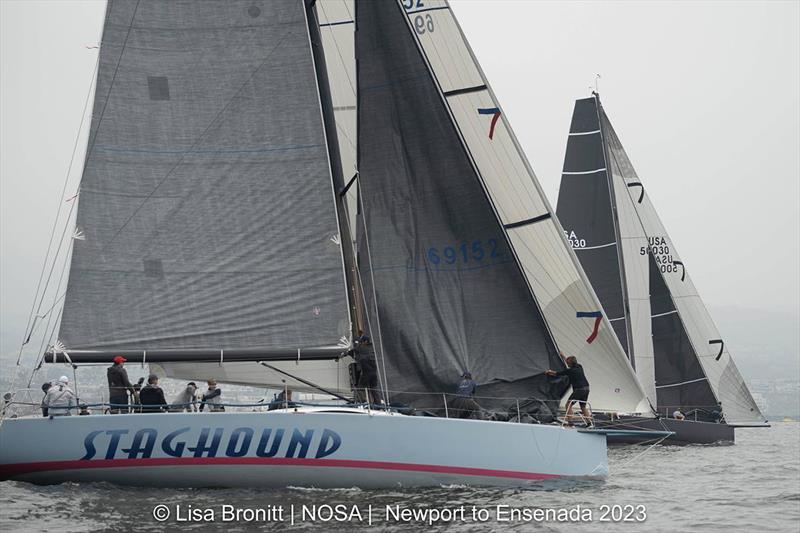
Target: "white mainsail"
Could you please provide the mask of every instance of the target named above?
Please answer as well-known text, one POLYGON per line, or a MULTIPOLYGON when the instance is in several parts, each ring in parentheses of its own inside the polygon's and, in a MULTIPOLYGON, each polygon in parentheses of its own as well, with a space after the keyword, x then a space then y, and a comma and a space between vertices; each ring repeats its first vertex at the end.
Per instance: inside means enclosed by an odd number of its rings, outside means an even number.
POLYGON ((646 250, 648 246, 647 236, 640 222, 622 172, 615 158, 611 157, 607 164, 612 181, 612 189, 615 200, 621 266, 624 276, 627 310, 626 316, 616 319, 628 321, 629 347, 634 360, 635 371, 652 405, 657 405, 655 381, 655 370, 650 299, 649 265, 646 250))
POLYGON ((504 226, 518 261, 558 347, 566 353, 578 357, 592 383, 592 406, 596 409, 647 413, 652 412, 647 397, 606 317, 602 317, 598 330, 592 336, 592 320, 579 317, 584 313, 596 313, 602 308, 566 240, 561 227, 518 143, 446 0, 405 0, 401 3, 406 10, 408 19, 441 91, 499 219, 504 226))

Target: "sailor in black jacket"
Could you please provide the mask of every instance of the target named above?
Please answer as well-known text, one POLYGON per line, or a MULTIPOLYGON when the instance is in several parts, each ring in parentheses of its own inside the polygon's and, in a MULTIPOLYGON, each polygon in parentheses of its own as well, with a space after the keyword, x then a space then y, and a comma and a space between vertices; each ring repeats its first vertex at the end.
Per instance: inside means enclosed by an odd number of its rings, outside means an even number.
POLYGON ((142 406, 142 412, 159 412, 166 408, 167 404, 163 390, 158 385, 158 376, 151 374, 148 378, 148 384, 140 390, 139 394, 140 402, 142 406))
MULTIPOLYGON (((582 367, 574 356, 570 356, 565 359, 567 368, 558 372, 551 370, 547 370, 546 374, 550 376, 567 376, 570 385, 573 391, 567 402, 566 419, 570 420, 574 403, 579 404, 584 417, 588 420, 590 419, 590 413, 588 408, 589 384, 582 367)), ((559 352, 562 357, 563 353, 559 352)))

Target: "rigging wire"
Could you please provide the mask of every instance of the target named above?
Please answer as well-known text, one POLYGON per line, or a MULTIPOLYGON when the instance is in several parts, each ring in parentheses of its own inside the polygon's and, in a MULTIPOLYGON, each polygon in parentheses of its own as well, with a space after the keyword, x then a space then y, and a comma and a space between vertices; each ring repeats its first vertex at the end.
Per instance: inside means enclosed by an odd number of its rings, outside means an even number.
MULTIPOLYGON (((90 100, 95 88, 95 81, 99 71, 100 55, 98 52, 91 75, 89 85, 85 98, 78 129, 76 133, 72 151, 59 198, 58 205, 48 241, 48 245, 30 311, 26 324, 23 340, 20 346, 17 359, 12 377, 11 387, 13 391, 21 362, 25 346, 29 343, 33 334, 36 320, 41 311, 41 305, 44 299, 52 274, 52 269, 56 262, 63 240, 63 231, 56 254, 53 256, 51 270, 43 287, 42 283, 49 260, 57 227, 64 201, 65 196, 84 125, 90 100), (40 300, 37 308, 37 300, 40 300)), ((77 194, 72 197, 73 201, 65 223, 65 231, 69 224, 69 220, 77 199, 77 194)))
MULTIPOLYGON (((333 26, 327 26, 339 59, 342 71, 344 72, 353 97, 357 99, 357 91, 351 77, 339 45, 339 39, 337 39, 336 32, 333 26)), ((334 121, 338 131, 340 131, 348 143, 355 151, 357 148, 355 141, 353 141, 339 121, 335 120, 335 109, 334 111, 334 121)), ((326 2, 320 2, 319 5, 327 21, 330 21, 324 6, 326 2)), ((347 0, 342 0, 343 5, 349 16, 351 21, 353 19, 347 4, 347 0)), ((315 10, 312 10, 316 25, 320 27, 320 22, 315 10)), ((355 163, 354 164, 354 170, 357 170, 355 163)), ((353 35, 351 31, 349 35, 353 35)), ((333 73, 337 72, 334 69, 333 73)))

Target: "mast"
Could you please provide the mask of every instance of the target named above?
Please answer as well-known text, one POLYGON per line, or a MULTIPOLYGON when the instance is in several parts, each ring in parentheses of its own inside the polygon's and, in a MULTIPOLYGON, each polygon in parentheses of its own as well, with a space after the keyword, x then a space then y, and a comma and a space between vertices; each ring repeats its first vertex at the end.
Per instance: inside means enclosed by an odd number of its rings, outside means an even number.
POLYGON ((617 244, 616 248, 617 252, 621 286, 622 290, 624 316, 626 328, 626 337, 628 352, 628 356, 632 366, 636 370, 633 336, 630 317, 630 307, 625 262, 623 257, 622 240, 620 232, 615 190, 613 181, 613 175, 608 154, 608 148, 605 136, 603 122, 600 117, 601 110, 602 106, 598 92, 592 91, 596 104, 597 117, 599 126, 605 164, 612 215, 612 220, 617 244))

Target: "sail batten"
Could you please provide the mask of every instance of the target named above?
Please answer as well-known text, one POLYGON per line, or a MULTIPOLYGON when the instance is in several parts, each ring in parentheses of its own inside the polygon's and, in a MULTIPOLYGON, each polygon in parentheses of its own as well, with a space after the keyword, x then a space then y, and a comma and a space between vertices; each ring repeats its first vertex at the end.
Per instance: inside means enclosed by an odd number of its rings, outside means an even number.
POLYGON ((59 339, 68 351, 134 349, 140 350, 275 349, 302 343, 309 346, 336 345, 342 337, 350 338, 350 311, 335 198, 337 161, 330 158, 304 1, 277 2, 238 0, 229 2, 153 1, 134 3, 111 0, 107 9, 90 140, 82 181, 77 220, 86 240, 75 241, 59 339))

